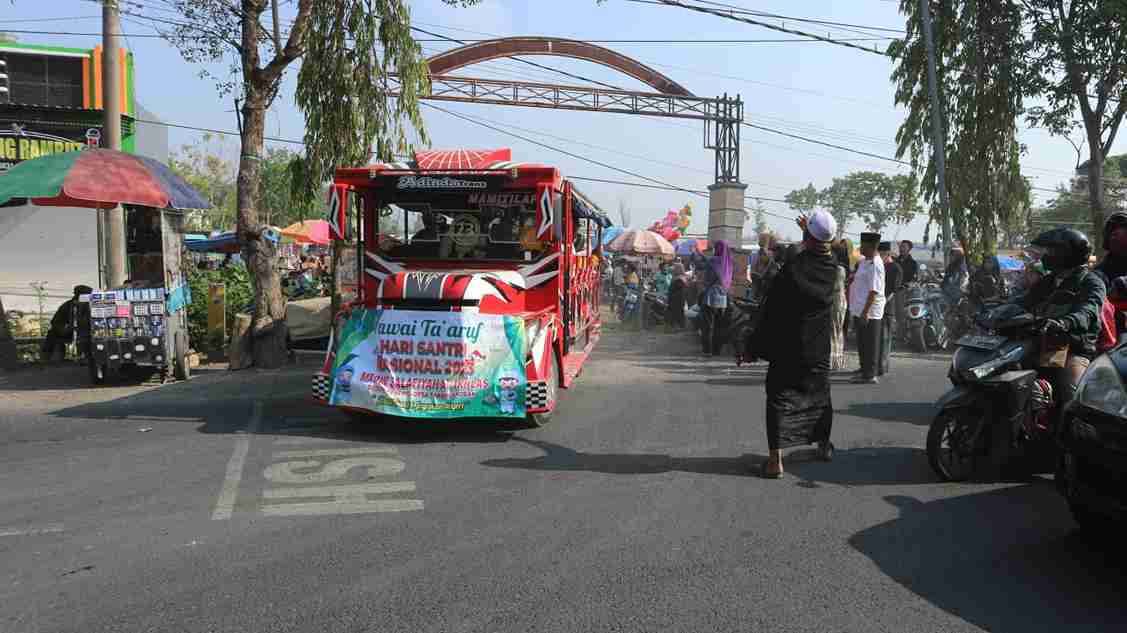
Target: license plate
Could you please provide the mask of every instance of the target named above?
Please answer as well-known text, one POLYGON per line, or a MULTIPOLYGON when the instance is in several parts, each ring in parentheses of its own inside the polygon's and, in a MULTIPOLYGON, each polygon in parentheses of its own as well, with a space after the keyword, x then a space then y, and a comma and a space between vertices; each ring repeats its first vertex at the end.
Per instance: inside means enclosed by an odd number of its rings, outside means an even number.
POLYGON ((1008 339, 1004 336, 988 335, 966 335, 955 341, 958 346, 987 350, 992 350, 998 347, 1008 339))

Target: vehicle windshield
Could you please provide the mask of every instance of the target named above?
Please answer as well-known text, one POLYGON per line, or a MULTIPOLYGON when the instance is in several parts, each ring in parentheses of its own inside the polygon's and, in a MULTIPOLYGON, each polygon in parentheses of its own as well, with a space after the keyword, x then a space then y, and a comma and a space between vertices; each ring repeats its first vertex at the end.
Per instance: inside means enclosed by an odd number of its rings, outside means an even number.
POLYGON ((482 198, 471 196, 461 205, 406 202, 388 204, 380 209, 377 250, 393 259, 533 261, 544 251, 547 245, 536 238, 536 213, 532 193, 494 194, 480 204, 474 203, 482 198))

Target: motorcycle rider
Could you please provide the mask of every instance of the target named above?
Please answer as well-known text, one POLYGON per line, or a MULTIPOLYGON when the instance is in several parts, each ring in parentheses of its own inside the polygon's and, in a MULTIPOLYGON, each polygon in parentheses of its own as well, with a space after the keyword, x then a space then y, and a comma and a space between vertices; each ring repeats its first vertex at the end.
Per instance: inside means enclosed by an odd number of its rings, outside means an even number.
POLYGON ((1067 344, 1068 352, 1064 367, 1040 369, 1052 385, 1055 403, 1065 403, 1071 398, 1081 377, 1096 354, 1096 345, 1101 326, 1100 313, 1107 291, 1102 276, 1088 269, 1088 259, 1092 250, 1088 238, 1082 233, 1070 228, 1057 228, 1043 232, 1032 242, 1032 246, 1042 251, 1041 262, 1047 274, 1025 293, 1014 298, 1011 302, 1020 305, 1038 317, 1046 318, 1043 331, 1046 338, 1067 344))
POLYGON ((1117 280, 1127 277, 1127 212, 1118 211, 1111 214, 1105 221, 1103 236, 1103 246, 1107 253, 1103 259, 1095 268, 1095 272, 1101 276, 1108 289, 1114 295, 1124 295, 1122 291, 1116 292, 1117 285, 1127 291, 1127 279, 1117 282, 1117 280))

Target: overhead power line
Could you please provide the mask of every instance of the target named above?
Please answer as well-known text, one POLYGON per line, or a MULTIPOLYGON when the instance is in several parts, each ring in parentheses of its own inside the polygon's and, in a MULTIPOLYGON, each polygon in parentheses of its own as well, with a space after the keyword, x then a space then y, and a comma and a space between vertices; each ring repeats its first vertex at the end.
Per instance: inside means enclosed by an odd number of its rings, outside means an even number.
POLYGON ((713 8, 687 4, 678 0, 626 0, 634 3, 676 7, 707 14, 794 35, 801 36, 882 56, 888 56, 885 52, 879 50, 867 48, 844 40, 827 37, 807 32, 775 25, 758 20, 713 8))

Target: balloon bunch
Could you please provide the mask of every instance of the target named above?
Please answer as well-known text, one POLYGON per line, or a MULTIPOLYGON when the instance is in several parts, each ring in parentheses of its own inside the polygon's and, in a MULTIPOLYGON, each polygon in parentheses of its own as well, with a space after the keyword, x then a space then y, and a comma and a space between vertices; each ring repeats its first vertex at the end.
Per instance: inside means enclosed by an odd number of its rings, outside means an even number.
POLYGON ((692 213, 691 206, 687 204, 678 211, 672 210, 668 211, 664 218, 653 223, 649 230, 659 234, 667 240, 671 242, 680 238, 683 231, 687 229, 691 223, 692 213))

